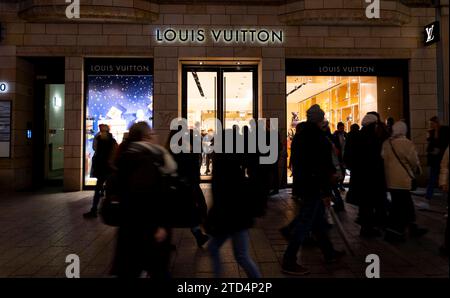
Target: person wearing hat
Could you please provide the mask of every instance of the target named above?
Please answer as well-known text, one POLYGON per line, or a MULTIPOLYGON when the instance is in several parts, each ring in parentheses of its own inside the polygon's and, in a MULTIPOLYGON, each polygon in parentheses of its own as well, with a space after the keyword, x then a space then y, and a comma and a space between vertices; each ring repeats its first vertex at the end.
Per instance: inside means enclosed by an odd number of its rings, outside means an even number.
POLYGON ((421 236, 427 231, 416 226, 415 222, 415 210, 410 191, 416 175, 420 175, 421 171, 420 163, 416 149, 413 143, 406 137, 407 131, 407 125, 402 121, 398 121, 392 127, 392 136, 382 144, 382 157, 384 161, 384 165, 387 188, 391 196, 391 204, 385 238, 388 241, 405 241, 407 227, 411 236, 421 236))
POLYGON ((384 174, 384 165, 381 156, 381 148, 384 138, 379 135, 378 122, 377 116, 369 112, 362 120, 362 128, 358 135, 357 139, 352 146, 352 168, 351 172, 353 189, 352 196, 357 198, 359 205, 359 215, 358 222, 361 226, 360 235, 363 237, 368 237, 381 236, 380 228, 384 228, 387 212, 387 205, 386 188, 384 174))
POLYGON ((297 254, 305 239, 313 231, 324 256, 326 262, 333 262, 343 254, 335 250, 328 236, 328 224, 325 218, 325 211, 330 205, 332 194, 332 178, 335 173, 335 169, 332 159, 332 148, 322 129, 325 123, 325 114, 319 105, 313 105, 307 112, 307 120, 304 124, 301 131, 296 136, 298 139, 295 150, 299 150, 293 166, 298 170, 298 175, 296 179, 298 194, 302 202, 299 212, 293 222, 292 234, 283 257, 282 267, 282 271, 287 274, 296 275, 304 275, 309 273, 308 269, 297 263, 297 254))

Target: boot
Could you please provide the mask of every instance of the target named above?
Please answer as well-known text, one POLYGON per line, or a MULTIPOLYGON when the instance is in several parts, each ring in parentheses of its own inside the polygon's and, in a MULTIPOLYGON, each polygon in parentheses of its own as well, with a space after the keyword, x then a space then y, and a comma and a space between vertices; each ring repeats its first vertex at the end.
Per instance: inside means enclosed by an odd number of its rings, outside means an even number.
POLYGON ((88 212, 83 214, 83 217, 86 218, 96 218, 97 216, 97 211, 95 210, 91 210, 88 212))
POLYGON ((202 247, 210 238, 208 235, 201 233, 203 232, 199 230, 193 233, 196 239, 197 245, 198 247, 202 247))
POLYGON ((301 276, 309 274, 310 272, 308 269, 300 265, 295 262, 288 262, 284 261, 282 265, 282 272, 290 275, 301 276))

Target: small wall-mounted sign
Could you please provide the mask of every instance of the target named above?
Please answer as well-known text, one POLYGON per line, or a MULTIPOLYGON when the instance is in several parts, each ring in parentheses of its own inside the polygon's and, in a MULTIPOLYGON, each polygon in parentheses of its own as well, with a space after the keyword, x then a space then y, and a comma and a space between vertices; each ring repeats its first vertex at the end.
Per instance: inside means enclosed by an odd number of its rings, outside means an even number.
POLYGON ((424 27, 424 45, 427 46, 435 43, 439 41, 440 41, 440 25, 438 21, 436 21, 424 27))
POLYGON ((0 158, 11 158, 11 143, 11 124, 12 106, 11 101, 0 101, 0 158))
POLYGON ((7 93, 8 91, 9 87, 7 82, 0 82, 0 93, 7 93))

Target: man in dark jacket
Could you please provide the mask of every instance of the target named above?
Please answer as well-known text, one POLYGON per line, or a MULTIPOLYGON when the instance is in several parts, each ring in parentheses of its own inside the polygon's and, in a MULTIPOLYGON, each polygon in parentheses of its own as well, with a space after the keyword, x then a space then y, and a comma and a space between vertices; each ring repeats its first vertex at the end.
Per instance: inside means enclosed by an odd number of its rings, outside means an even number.
POLYGON ((312 231, 315 235, 321 249, 327 262, 335 260, 339 253, 335 251, 327 233, 328 229, 328 224, 325 218, 325 211, 330 205, 332 193, 332 178, 335 172, 335 168, 332 159, 332 149, 330 144, 321 128, 324 123, 324 111, 317 105, 313 105, 307 112, 307 121, 298 136, 298 145, 299 154, 293 165, 298 171, 297 187, 299 196, 303 203, 295 220, 296 225, 293 231, 293 235, 284 254, 282 269, 284 273, 295 275, 302 275, 310 273, 307 269, 297 263, 297 255, 298 251, 308 234, 312 231))
POLYGON ((114 156, 115 151, 117 147, 117 142, 109 131, 108 125, 100 124, 99 127, 100 131, 95 137, 93 144, 94 155, 92 159, 92 172, 93 176, 97 178, 93 200, 93 204, 90 211, 82 215, 87 218, 97 217, 97 210, 100 198, 103 191, 104 184, 112 172, 112 164, 114 156))
POLYGON ((427 148, 427 162, 429 169, 429 176, 427 188, 425 197, 426 201, 420 204, 419 205, 419 209, 425 210, 429 209, 429 202, 432 198, 434 193, 434 189, 437 185, 439 174, 440 168, 440 164, 445 151, 449 143, 449 130, 448 126, 440 125, 439 118, 435 116, 430 119, 430 125, 431 129, 429 130, 427 139, 428 143, 427 148))

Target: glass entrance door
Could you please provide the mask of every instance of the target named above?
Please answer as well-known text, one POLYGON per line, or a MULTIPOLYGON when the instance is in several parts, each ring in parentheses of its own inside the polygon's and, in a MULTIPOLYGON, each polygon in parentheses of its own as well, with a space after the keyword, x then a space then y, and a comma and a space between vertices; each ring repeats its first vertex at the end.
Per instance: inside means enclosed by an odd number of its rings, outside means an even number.
MULTIPOLYGON (((212 137, 216 129, 216 124, 215 119, 219 119, 224 129, 231 129, 233 125, 237 125, 241 128, 246 125, 248 125, 250 120, 257 118, 257 66, 183 66, 183 73, 182 90, 183 94, 182 111, 182 116, 187 119, 189 128, 200 128, 204 142, 213 142, 212 137)), ((203 181, 210 179, 212 170, 211 155, 203 153, 201 164, 201 177, 203 181)))
POLYGON ((63 179, 64 161, 64 100, 65 90, 64 84, 47 84, 45 87, 46 91, 45 114, 46 132, 45 161, 45 179, 50 182, 63 179))
POLYGON ((249 70, 245 71, 235 70, 237 71, 223 71, 223 107, 224 129, 231 129, 234 125, 238 125, 241 128, 248 125, 250 120, 254 118, 253 111, 253 104, 254 106, 253 97, 254 90, 253 81, 253 71, 249 70))

